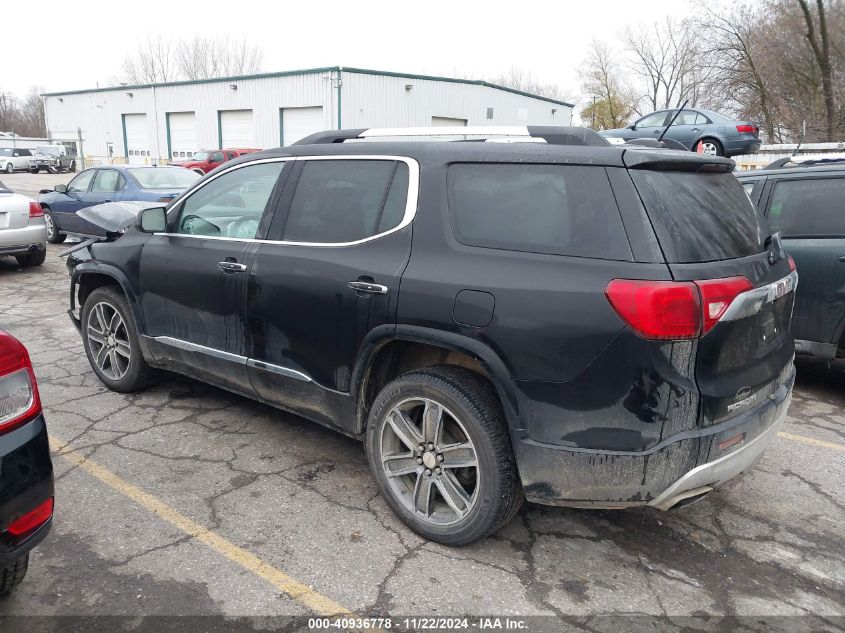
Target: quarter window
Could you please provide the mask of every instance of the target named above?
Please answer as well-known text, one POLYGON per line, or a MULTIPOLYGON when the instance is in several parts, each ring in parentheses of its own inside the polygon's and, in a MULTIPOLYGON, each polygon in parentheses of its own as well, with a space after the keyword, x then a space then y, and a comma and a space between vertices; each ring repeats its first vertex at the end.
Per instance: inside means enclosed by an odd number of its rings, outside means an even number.
POLYGON ((284 241, 319 243, 342 243, 360 240, 385 232, 399 225, 403 219, 407 200, 409 175, 408 166, 402 162, 386 160, 312 160, 305 162, 290 208, 283 236, 284 241))
POLYGON ((255 238, 266 206, 285 162, 279 161, 242 167, 219 176, 192 194, 182 203, 174 233, 210 236, 215 237, 255 238))
POLYGON ((842 204, 845 199, 845 178, 818 179, 817 178, 778 182, 774 189, 768 215, 769 223, 774 231, 781 231, 784 236, 845 236, 845 215, 842 204))
POLYGON ((534 164, 476 164, 453 164, 446 175, 453 231, 459 242, 469 245, 518 251, 622 260, 631 260, 631 253, 617 207, 604 169, 593 167, 534 164))

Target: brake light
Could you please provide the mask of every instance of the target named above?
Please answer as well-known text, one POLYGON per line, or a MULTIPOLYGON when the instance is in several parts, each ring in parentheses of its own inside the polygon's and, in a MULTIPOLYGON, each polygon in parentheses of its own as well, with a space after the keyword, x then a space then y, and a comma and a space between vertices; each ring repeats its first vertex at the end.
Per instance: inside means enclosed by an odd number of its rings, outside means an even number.
POLYGON ((790 255, 789 254, 788 259, 790 270, 794 272, 797 269, 796 264, 794 258, 790 255))
POLYGON ((29 218, 43 217, 44 215, 43 209, 39 203, 35 201, 29 201, 29 218))
POLYGON ((747 133, 756 134, 760 128, 754 125, 737 125, 736 128, 738 133, 747 133))
POLYGON ((634 280, 614 279, 607 285, 605 293, 612 307, 627 324, 643 338, 657 340, 681 340, 697 338, 709 332, 723 316, 736 296, 754 287, 743 277, 688 282, 634 280))
POLYGON ((697 281, 695 283, 700 292, 702 309, 702 335, 710 331, 718 322, 725 313, 734 299, 740 294, 753 288, 752 284, 744 277, 735 277, 731 278, 697 281))
POLYGON ((31 511, 25 514, 12 522, 5 531, 15 539, 27 535, 43 525, 52 517, 54 508, 54 499, 51 497, 31 511))
POLYGON ((8 333, 0 331, 0 433, 8 432, 35 417, 42 410, 35 378, 27 351, 23 345, 8 333))
POLYGON ((162 197, 161 197, 157 200, 158 202, 167 203, 173 200, 175 196, 164 196, 162 197))

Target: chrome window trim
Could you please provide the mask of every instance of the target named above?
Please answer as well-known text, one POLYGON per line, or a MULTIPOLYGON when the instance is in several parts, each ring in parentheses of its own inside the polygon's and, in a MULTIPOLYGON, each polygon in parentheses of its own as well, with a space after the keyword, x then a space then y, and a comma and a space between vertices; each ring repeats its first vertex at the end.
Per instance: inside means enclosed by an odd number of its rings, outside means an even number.
POLYGON ((758 313, 763 306, 785 296, 797 288, 798 278, 797 271, 792 271, 789 275, 769 284, 743 292, 736 297, 722 316, 719 321, 735 321, 758 313), (779 293, 779 288, 784 289, 779 293))
POLYGON ((384 160, 404 163, 408 166, 409 176, 406 206, 402 221, 396 227, 369 237, 349 242, 306 242, 279 240, 269 240, 257 238, 240 238, 217 236, 208 236, 162 232, 153 233, 157 236, 176 236, 184 238, 218 240, 250 243, 333 248, 354 246, 375 240, 399 231, 410 225, 416 215, 419 192, 419 163, 413 158, 401 156, 387 155, 349 154, 349 155, 277 157, 257 160, 233 166, 200 183, 188 191, 179 202, 181 213, 181 206, 191 195, 217 178, 238 169, 263 163, 295 161, 352 160, 384 160))

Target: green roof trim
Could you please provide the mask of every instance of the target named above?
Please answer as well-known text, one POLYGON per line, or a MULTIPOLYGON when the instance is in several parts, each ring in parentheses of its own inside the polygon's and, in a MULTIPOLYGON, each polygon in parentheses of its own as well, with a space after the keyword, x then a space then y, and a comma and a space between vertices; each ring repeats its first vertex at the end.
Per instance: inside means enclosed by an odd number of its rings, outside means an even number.
POLYGON ((82 90, 59 92, 42 93, 41 97, 54 97, 93 93, 119 91, 129 91, 139 89, 169 87, 230 82, 311 74, 317 74, 327 72, 342 72, 390 77, 475 85, 499 90, 567 107, 574 108, 574 104, 480 80, 464 79, 439 76, 376 70, 341 66, 331 66, 299 70, 262 73, 247 75, 195 80, 187 80, 168 82, 131 85, 122 85, 82 90))

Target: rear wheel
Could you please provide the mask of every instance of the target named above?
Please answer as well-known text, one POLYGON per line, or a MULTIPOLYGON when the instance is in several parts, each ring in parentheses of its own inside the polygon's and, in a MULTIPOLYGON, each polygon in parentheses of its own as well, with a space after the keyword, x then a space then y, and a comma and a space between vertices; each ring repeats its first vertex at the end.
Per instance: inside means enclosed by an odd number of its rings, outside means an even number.
POLYGON ((511 519, 522 503, 523 497, 504 417, 493 387, 480 376, 464 368, 440 366, 407 373, 384 387, 374 402, 369 416, 366 445, 369 462, 382 493, 394 512, 414 531, 431 540, 454 546, 466 545, 489 535, 511 519))
POLYGON ((151 384, 155 377, 155 371, 147 364, 142 355, 133 316, 126 300, 122 293, 113 287, 103 287, 94 290, 87 298, 83 307, 81 326, 84 347, 91 365, 100 380, 110 389, 121 392, 132 392, 139 391, 151 384))
POLYGON ((705 138, 700 140, 696 147, 696 151, 704 155, 711 156, 724 156, 724 151, 722 145, 718 140, 710 138, 705 138))
POLYGON ((69 172, 71 173, 75 173, 76 169, 76 162, 74 161, 72 161, 68 169, 69 172))
POLYGON ((61 243, 65 241, 67 236, 60 233, 51 212, 48 208, 43 208, 47 233, 47 241, 50 243, 61 243))
POLYGON ((0 597, 7 596, 17 586, 23 581, 27 573, 28 568, 29 554, 25 555, 4 569, 0 569, 0 597))
POLYGON ((5 172, 8 174, 12 174, 14 171, 14 167, 12 163, 8 163, 5 167, 5 172))
POLYGON ((32 267, 42 265, 46 258, 46 249, 41 249, 26 255, 15 256, 20 266, 25 267, 32 267))

